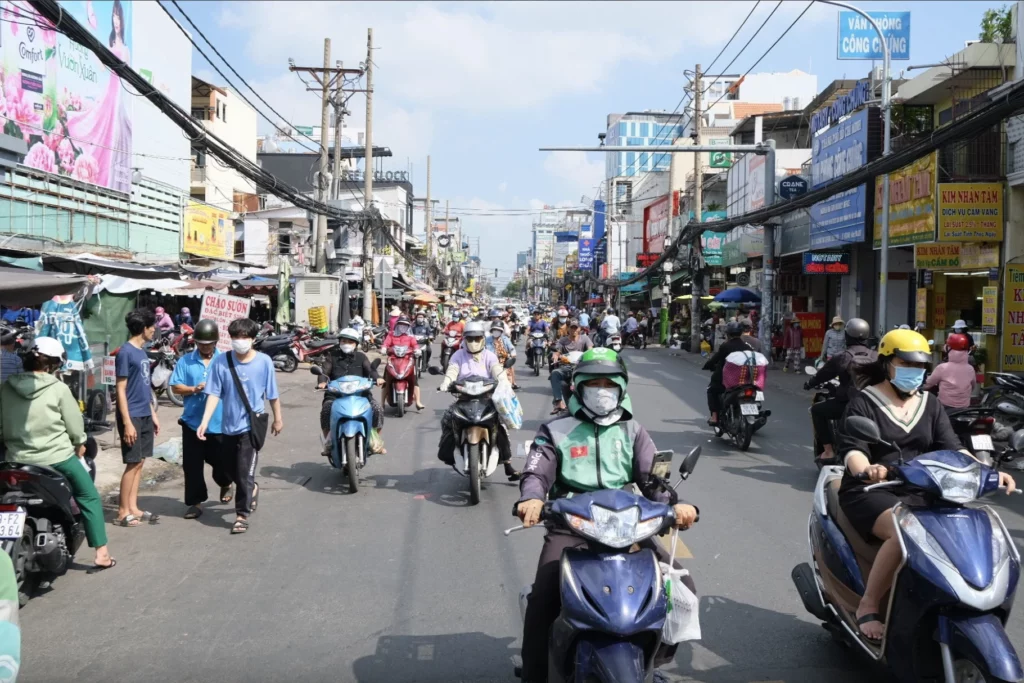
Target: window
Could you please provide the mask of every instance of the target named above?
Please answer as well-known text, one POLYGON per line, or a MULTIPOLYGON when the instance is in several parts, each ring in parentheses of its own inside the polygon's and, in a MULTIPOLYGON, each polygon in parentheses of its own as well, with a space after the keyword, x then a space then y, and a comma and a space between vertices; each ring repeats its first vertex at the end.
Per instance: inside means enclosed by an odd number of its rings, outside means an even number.
POLYGON ((225 102, 222 106, 221 117, 224 122, 227 122, 226 112, 227 108, 227 106, 225 102))
POLYGON ((634 136, 638 135, 637 134, 637 123, 634 121, 629 123, 629 135, 634 136))
POLYGON ((640 128, 639 133, 640 137, 644 138, 649 137, 650 124, 646 123, 640 123, 639 128, 640 128))
POLYGON ((291 231, 294 224, 290 221, 281 221, 278 225, 278 234, 277 238, 278 246, 278 254, 283 255, 291 255, 291 231))
POLYGON ((649 170, 649 165, 648 165, 650 154, 645 152, 640 154, 639 166, 640 170, 649 170))
POLYGON ((218 101, 216 101, 215 113, 215 117, 219 119, 221 115, 221 103, 218 101))
POLYGON ((635 162, 636 154, 633 152, 626 152, 626 169, 624 175, 636 175, 635 162))
POLYGON ((244 260, 245 254, 244 223, 239 222, 235 224, 234 241, 234 258, 240 260, 244 260))

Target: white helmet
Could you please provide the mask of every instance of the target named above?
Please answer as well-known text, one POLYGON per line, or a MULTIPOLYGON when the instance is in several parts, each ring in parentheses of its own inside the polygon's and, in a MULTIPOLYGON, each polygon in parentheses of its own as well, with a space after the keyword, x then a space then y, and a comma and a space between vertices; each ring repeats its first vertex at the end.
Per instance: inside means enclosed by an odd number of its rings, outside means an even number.
POLYGON ((50 337, 38 337, 34 339, 31 351, 43 356, 57 359, 66 360, 66 355, 64 347, 57 339, 50 337))
POLYGON ((341 330, 338 334, 339 339, 349 340, 358 343, 360 339, 359 333, 354 329, 350 327, 341 330))

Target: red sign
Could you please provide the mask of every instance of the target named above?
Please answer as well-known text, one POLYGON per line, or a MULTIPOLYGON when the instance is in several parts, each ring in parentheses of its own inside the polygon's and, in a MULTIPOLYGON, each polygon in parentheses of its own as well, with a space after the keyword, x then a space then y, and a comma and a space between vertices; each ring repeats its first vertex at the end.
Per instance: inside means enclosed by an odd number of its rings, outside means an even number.
POLYGON ((825 313, 814 313, 800 312, 795 314, 800 323, 803 335, 803 344, 807 358, 816 358, 821 354, 826 328, 825 321, 825 313))
POLYGON ((636 265, 640 268, 646 268, 653 264, 659 257, 661 253, 638 253, 636 256, 636 265))
POLYGON ((644 210, 643 229, 643 251, 657 253, 664 251, 665 242, 668 232, 671 210, 670 197, 667 195, 647 206, 644 210))

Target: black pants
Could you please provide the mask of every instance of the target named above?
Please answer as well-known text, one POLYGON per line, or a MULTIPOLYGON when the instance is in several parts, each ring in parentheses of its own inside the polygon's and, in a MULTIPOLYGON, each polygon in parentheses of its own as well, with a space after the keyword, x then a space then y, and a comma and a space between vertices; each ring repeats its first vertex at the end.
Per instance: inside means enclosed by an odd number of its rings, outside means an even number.
MULTIPOLYGON (((524 683, 542 683, 547 681, 549 630, 561 611, 560 581, 560 561, 563 551, 569 548, 586 547, 588 541, 563 530, 549 530, 545 537, 525 615, 522 651, 522 679, 524 683)), ((640 545, 654 550, 659 560, 668 563, 669 555, 661 544, 649 539, 640 545)), ((675 646, 664 646, 656 657, 656 663, 665 663, 674 654, 675 646)), ((696 595, 696 590, 691 578, 687 576, 682 580, 696 595)))
POLYGON ((235 493, 236 513, 242 517, 248 517, 251 511, 254 490, 256 485, 255 480, 256 469, 258 462, 258 452, 253 449, 248 432, 237 435, 223 435, 222 438, 225 469, 229 472, 236 487, 235 493))
POLYGON ((725 388, 723 384, 712 381, 707 388, 707 400, 709 409, 711 413, 717 413, 721 411, 721 401, 725 388))
POLYGON ((823 445, 834 445, 836 435, 833 433, 828 421, 840 419, 846 407, 846 402, 835 400, 828 400, 813 405, 810 410, 814 432, 819 442, 823 445))
POLYGON ((429 342, 417 347, 421 349, 424 357, 425 367, 429 367, 432 354, 431 344, 429 342))
POLYGON ((208 493, 205 476, 204 466, 208 464, 212 467, 214 482, 221 487, 229 486, 233 480, 230 474, 230 470, 225 464, 223 454, 223 440, 221 435, 207 433, 205 442, 199 439, 193 429, 182 424, 182 461, 184 480, 184 501, 186 506, 200 505, 208 500, 208 493))
MULTIPOLYGON (((438 459, 452 467, 455 463, 454 451, 456 444, 453 420, 454 404, 446 410, 442 417, 441 424, 441 435, 439 443, 438 459)), ((504 463, 510 462, 512 456, 511 445, 508 434, 504 427, 499 424, 497 431, 497 446, 499 450, 499 462, 504 463)))

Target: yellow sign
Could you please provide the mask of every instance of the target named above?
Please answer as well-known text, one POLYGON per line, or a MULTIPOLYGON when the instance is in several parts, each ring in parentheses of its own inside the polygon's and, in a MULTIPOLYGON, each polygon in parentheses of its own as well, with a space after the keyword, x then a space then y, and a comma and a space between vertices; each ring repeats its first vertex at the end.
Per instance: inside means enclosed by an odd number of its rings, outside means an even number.
POLYGON ((939 271, 949 270, 994 268, 999 266, 999 243, 948 243, 930 242, 915 244, 915 268, 939 271))
POLYGON ((183 236, 183 251, 194 255, 222 259, 233 259, 234 229, 230 217, 230 213, 224 210, 194 201, 189 200, 184 213, 183 236))
POLYGON ((564 268, 560 267, 556 269, 556 278, 563 278, 564 276, 564 268))
POLYGON ((1004 232, 1003 205, 1003 183, 943 183, 938 186, 938 241, 978 241, 997 242, 1002 241, 1004 232))
POLYGON ((928 318, 927 313, 928 289, 924 288, 918 288, 916 292, 916 317, 915 322, 927 322, 928 318))
POLYGON ((987 286, 982 288, 983 296, 982 325, 984 333, 994 335, 998 333, 998 287, 992 286, 987 286))
POLYGON ((936 292, 934 296, 933 313, 933 323, 932 327, 935 329, 942 329, 946 328, 946 293, 936 292))
POLYGON ((997 268, 1000 264, 999 259, 999 243, 975 243, 963 243, 960 248, 960 267, 967 269, 997 268))
POLYGON ((325 306, 316 306, 308 309, 307 316, 310 327, 314 330, 324 330, 328 328, 327 307, 325 306))
MULTIPOLYGON (((937 152, 933 152, 888 175, 890 179, 889 212, 889 245, 893 246, 935 241, 935 200, 937 152)), ((882 175, 875 179, 874 247, 878 248, 881 244, 882 189, 882 175)))
POLYGON ((1006 372, 1017 372, 1024 371, 1024 264, 1018 264, 1008 263, 1005 268, 1003 303, 1002 364, 1002 370, 1006 372))

